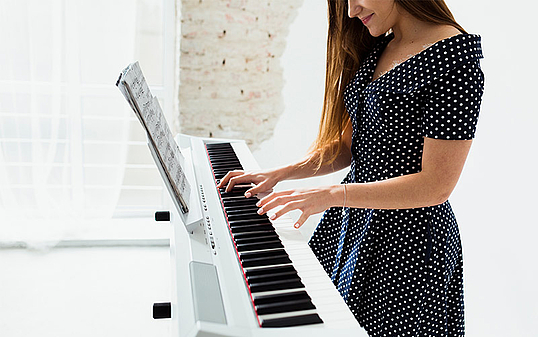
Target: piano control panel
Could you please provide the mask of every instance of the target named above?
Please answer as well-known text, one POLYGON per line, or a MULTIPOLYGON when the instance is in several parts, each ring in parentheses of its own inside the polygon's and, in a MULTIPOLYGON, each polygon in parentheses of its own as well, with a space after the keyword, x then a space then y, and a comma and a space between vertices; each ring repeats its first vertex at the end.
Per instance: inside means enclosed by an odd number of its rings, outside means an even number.
POLYGON ((201 205, 204 215, 204 220, 205 226, 204 233, 207 237, 206 242, 208 246, 209 246, 211 250, 213 255, 217 255, 217 248, 216 241, 215 237, 213 233, 211 216, 209 210, 206 199, 203 185, 199 185, 201 205))

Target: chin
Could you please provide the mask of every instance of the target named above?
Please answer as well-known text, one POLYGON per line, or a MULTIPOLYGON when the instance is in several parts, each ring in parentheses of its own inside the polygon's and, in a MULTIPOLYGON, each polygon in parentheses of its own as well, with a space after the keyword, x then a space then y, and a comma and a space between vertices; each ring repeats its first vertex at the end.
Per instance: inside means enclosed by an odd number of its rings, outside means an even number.
POLYGON ((374 37, 378 37, 386 34, 387 30, 379 29, 373 28, 375 27, 369 28, 368 26, 369 33, 374 37))
POLYGON ((378 37, 382 35, 384 33, 378 32, 380 31, 375 31, 369 30, 371 36, 376 37, 378 37))

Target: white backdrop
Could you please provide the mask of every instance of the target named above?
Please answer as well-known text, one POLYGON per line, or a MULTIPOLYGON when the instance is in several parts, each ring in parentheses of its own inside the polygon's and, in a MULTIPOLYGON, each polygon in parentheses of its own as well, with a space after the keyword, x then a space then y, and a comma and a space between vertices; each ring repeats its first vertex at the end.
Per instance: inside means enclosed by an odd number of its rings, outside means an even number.
MULTIPOLYGON (((516 0, 509 3, 493 0, 486 1, 446 0, 456 18, 468 32, 480 34, 485 58, 481 61, 486 80, 485 90, 477 134, 462 176, 450 199, 458 220, 464 248, 466 324, 467 336, 538 336, 538 269, 536 241, 538 221, 535 214, 538 188, 536 151, 538 118, 535 102, 537 70, 532 61, 535 55, 531 50, 535 46, 532 25, 535 14, 526 1, 516 0)), ((273 138, 263 144, 254 154, 262 167, 270 167, 284 164, 302 157, 316 134, 323 94, 326 34, 326 2, 321 0, 306 0, 291 27, 286 50, 282 58, 286 85, 284 89, 285 111, 278 124, 273 138)), ((339 182, 344 172, 329 177, 283 183, 279 188, 339 182)), ((302 229, 304 235, 309 237, 319 218, 313 218, 302 229)))

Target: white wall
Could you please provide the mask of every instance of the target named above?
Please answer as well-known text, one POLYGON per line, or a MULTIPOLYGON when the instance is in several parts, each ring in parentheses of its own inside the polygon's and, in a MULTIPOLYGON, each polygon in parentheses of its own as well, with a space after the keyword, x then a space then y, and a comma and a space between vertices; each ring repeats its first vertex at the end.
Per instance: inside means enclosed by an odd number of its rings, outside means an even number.
MULTIPOLYGON (((450 199, 458 219, 464 247, 466 324, 467 336, 536 336, 538 328, 538 291, 535 285, 538 281, 538 255, 535 243, 537 237, 536 194, 538 188, 536 152, 538 119, 535 98, 537 71, 532 59, 536 56, 531 51, 535 44, 531 26, 535 13, 524 0, 505 2, 497 0, 446 0, 457 20, 468 32, 481 34, 485 58, 482 63, 486 84, 477 135, 459 184, 450 199)), ((255 154, 261 167, 270 167, 287 163, 302 156, 316 135, 323 95, 326 33, 326 1, 306 0, 292 26, 282 60, 286 82, 284 90, 285 111, 277 125, 273 138, 265 142, 255 154)), ((287 182, 279 188, 339 182, 342 174, 322 180, 302 182, 287 182)), ((309 236, 317 221, 317 217, 304 226, 303 234, 309 236)))
MULTIPOLYGON (((283 165, 302 158, 315 138, 317 133, 323 100, 325 72, 327 24, 326 2, 321 0, 306 0, 299 10, 298 16, 290 27, 286 48, 281 59, 285 83, 283 93, 285 109, 274 131, 273 137, 262 144, 254 154, 261 167, 265 168, 283 165)), ((283 182, 276 187, 280 190, 295 187, 306 187, 316 185, 339 183, 347 172, 342 171, 333 175, 299 181, 283 182)), ((302 233, 309 238, 321 215, 312 217, 301 229, 302 233)), ((297 219, 301 213, 292 211, 292 217, 297 219)))

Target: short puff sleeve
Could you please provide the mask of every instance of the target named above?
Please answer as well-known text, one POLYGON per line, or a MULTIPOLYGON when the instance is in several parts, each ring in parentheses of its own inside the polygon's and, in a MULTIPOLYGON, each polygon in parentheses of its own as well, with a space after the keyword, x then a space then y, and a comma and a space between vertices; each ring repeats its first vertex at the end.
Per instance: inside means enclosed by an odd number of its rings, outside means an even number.
POLYGON ((437 78, 425 88, 422 132, 422 136, 437 139, 462 140, 466 140, 474 138, 480 109, 484 85, 484 76, 478 60, 474 60, 457 67, 437 78))

